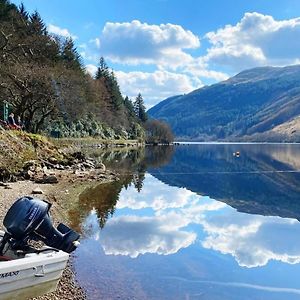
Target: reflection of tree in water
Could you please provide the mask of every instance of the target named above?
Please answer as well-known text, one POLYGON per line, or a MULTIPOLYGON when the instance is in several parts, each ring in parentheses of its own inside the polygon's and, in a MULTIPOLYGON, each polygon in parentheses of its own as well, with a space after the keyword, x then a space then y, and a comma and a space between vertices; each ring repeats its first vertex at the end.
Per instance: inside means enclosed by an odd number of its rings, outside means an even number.
POLYGON ((168 163, 172 157, 174 150, 172 146, 150 146, 152 147, 140 148, 123 148, 97 153, 97 158, 102 161, 110 169, 114 169, 121 175, 119 181, 110 183, 101 184, 87 189, 79 195, 78 206, 70 211, 70 218, 72 222, 72 226, 78 230, 80 225, 81 217, 85 216, 94 208, 96 209, 101 228, 103 228, 108 218, 114 214, 116 205, 122 188, 128 188, 132 183, 138 192, 142 190, 146 172, 148 167, 153 168, 159 167, 168 163))
POLYGON ((70 218, 72 223, 71 227, 80 230, 80 226, 81 218, 86 216, 94 207, 99 219, 100 227, 103 228, 108 218, 114 214, 116 205, 122 188, 129 186, 132 181, 132 175, 126 175, 128 176, 123 176, 120 180, 113 183, 108 183, 100 184, 96 186, 88 188, 79 195, 78 205, 73 209, 69 211, 70 218))
POLYGON ((126 148, 102 149, 98 151, 88 154, 101 161, 110 169, 116 170, 117 172, 122 173, 145 172, 148 167, 156 168, 167 164, 171 159, 173 155, 174 151, 174 146, 146 146, 148 147, 132 148, 126 148))
POLYGON ((171 160, 173 156, 174 152, 174 146, 150 146, 145 148, 145 155, 144 164, 149 168, 156 168, 161 167, 169 163, 171 160))
POLYGON ((145 173, 140 173, 138 172, 133 174, 133 182, 134 186, 138 192, 141 192, 143 186, 143 182, 145 178, 145 173))
POLYGON ((143 186, 143 182, 145 178, 145 175, 147 168, 158 168, 168 164, 172 157, 174 152, 174 147, 172 146, 150 146, 145 148, 145 153, 142 157, 144 158, 138 163, 137 173, 136 171, 133 175, 133 181, 134 185, 138 192, 141 192, 143 186))

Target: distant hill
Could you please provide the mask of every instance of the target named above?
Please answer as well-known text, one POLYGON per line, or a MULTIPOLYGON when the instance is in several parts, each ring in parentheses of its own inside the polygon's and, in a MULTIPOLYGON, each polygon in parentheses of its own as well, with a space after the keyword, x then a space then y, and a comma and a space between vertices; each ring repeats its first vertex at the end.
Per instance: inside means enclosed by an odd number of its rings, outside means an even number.
POLYGON ((171 126, 177 138, 192 140, 208 141, 213 140, 268 141, 300 141, 300 65, 284 67, 261 67, 244 71, 225 81, 198 89, 188 94, 171 97, 161 102, 147 112, 151 117, 167 121, 171 126))

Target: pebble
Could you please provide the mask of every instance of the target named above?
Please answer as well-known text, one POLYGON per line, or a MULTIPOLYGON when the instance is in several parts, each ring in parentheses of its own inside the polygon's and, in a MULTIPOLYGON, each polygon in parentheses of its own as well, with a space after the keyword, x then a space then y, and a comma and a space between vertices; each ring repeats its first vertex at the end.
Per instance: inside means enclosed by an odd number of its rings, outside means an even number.
POLYGON ((32 194, 44 194, 43 190, 39 188, 34 188, 36 189, 32 190, 32 194))

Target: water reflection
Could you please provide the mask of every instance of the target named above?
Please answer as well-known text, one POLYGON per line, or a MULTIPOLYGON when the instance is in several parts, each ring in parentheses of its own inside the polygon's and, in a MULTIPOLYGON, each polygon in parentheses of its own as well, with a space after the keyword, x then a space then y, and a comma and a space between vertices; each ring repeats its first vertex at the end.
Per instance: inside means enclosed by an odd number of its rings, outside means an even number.
POLYGON ((145 174, 147 167, 160 167, 168 163, 172 156, 174 151, 174 147, 164 146, 160 147, 132 148, 126 148, 114 149, 113 151, 93 150, 92 154, 90 148, 88 154, 95 157, 100 161, 104 161, 106 166, 111 169, 115 169, 118 173, 122 174, 119 181, 111 183, 96 185, 89 188, 79 195, 79 200, 76 206, 71 210, 69 212, 72 228, 80 229, 80 225, 82 218, 87 216, 89 212, 93 209, 97 212, 101 227, 104 227, 106 220, 113 215, 122 188, 128 188, 129 186, 133 186, 137 192, 141 192, 143 187, 143 182, 145 178, 145 174))
POLYGON ((164 165, 155 164, 155 157, 151 152, 151 159, 146 158, 148 154, 130 156, 139 158, 130 164, 123 162, 125 175, 119 182, 106 186, 97 186, 86 191, 80 196, 77 214, 73 212, 77 219, 89 215, 90 222, 100 221, 100 227, 87 226, 84 229, 89 237, 84 240, 78 250, 75 265, 78 280, 87 288, 89 299, 244 299, 299 299, 300 291, 300 253, 299 192, 298 183, 300 179, 295 158, 300 155, 300 147, 295 145, 197 145, 195 146, 181 146, 168 153, 167 159, 159 156, 164 165), (241 152, 241 158, 233 157, 232 153, 237 150, 241 152), (94 206, 95 210, 90 214, 94 206))
POLYGON ((299 218, 300 214, 300 202, 298 201, 300 193, 300 174, 298 171, 298 164, 293 164, 300 155, 300 145, 272 145, 262 144, 260 145, 204 145, 182 146, 178 147, 172 159, 169 164, 158 169, 149 168, 148 171, 162 181, 170 185, 181 187, 183 186, 192 191, 204 195, 208 195, 212 198, 226 203, 235 208, 239 211, 253 214, 272 215, 284 217, 299 218), (241 155, 239 158, 232 156, 235 151, 240 151, 241 155))
POLYGON ((204 231, 208 235, 202 242, 203 247, 219 251, 224 254, 231 254, 236 260, 240 266, 251 268, 265 265, 271 260, 275 260, 291 264, 300 263, 300 241, 298 237, 300 236, 300 225, 298 221, 291 219, 284 219, 276 217, 269 217, 267 218, 259 216, 240 214, 235 211, 229 213, 221 216, 208 218, 202 223, 204 231))

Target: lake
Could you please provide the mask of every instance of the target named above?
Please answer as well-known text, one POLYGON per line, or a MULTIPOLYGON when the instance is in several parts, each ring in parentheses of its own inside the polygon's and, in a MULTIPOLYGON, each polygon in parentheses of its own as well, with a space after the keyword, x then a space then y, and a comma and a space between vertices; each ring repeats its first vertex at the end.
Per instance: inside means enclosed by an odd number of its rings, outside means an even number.
POLYGON ((139 150, 127 149, 92 154, 121 174, 119 182, 92 186, 80 194, 77 207, 71 212, 73 227, 82 227, 83 237, 81 244, 75 253, 74 263, 77 279, 87 291, 89 299, 208 299, 237 300, 300 299, 300 173, 300 144, 184 144, 170 147, 151 147, 139 150), (240 156, 232 155, 239 150, 240 156))

